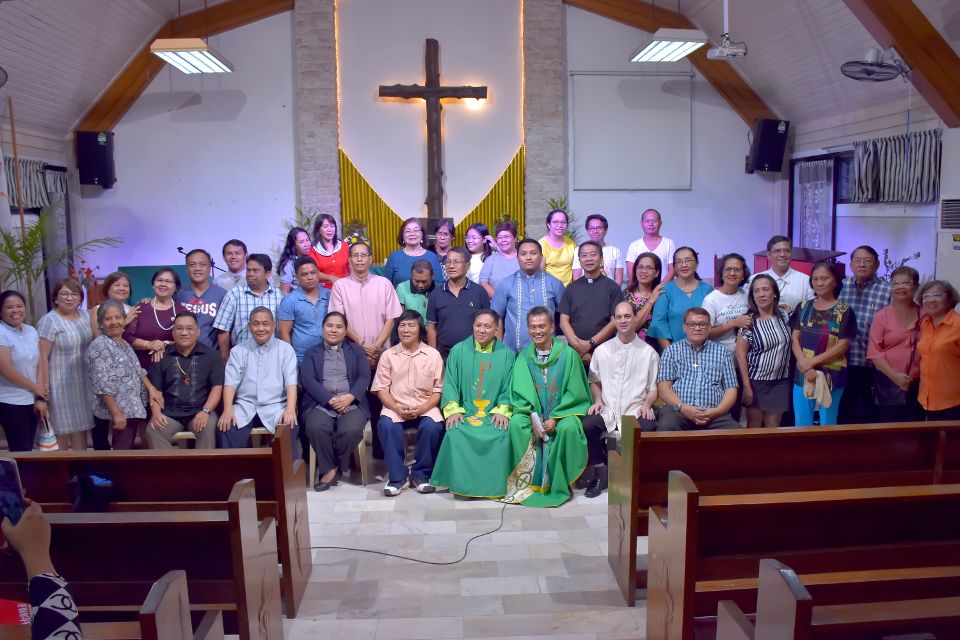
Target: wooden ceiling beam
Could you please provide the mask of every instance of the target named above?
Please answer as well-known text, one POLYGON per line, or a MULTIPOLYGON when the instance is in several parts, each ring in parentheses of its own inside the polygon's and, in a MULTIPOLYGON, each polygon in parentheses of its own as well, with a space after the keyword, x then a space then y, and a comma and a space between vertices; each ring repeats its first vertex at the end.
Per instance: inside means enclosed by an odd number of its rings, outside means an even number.
MULTIPOLYGON (((779 119, 773 111, 727 61, 707 59, 706 47, 702 47, 688 57, 691 63, 750 128, 757 118, 779 119)), ((651 33, 660 28, 687 29, 698 29, 695 25, 683 15, 668 9, 656 7, 643 0, 563 0, 566 4, 651 33)))
POLYGON ((166 64, 150 52, 150 44, 157 38, 182 37, 205 37, 234 29, 280 13, 293 10, 295 0, 229 0, 211 7, 206 12, 199 10, 171 20, 158 30, 119 74, 76 125, 73 131, 111 131, 166 64))
POLYGON ((917 90, 949 128, 960 127, 960 58, 912 0, 843 0, 845 4, 881 47, 886 48, 893 46, 911 69, 910 80, 917 90))

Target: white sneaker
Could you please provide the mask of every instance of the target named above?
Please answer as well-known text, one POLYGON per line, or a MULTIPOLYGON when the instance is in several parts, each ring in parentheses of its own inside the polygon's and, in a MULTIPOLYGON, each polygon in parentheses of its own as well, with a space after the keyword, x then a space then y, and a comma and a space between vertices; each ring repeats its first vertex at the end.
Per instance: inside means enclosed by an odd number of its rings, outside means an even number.
POLYGON ((388 481, 385 485, 383 491, 383 495, 387 497, 395 497, 399 495, 403 489, 407 488, 409 480, 405 479, 397 482, 392 482, 388 481))

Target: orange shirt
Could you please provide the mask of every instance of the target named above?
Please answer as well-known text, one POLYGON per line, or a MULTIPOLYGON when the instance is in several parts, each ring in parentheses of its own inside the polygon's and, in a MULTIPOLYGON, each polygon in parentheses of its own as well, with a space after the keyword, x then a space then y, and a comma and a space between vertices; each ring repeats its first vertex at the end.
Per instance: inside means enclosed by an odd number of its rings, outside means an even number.
MULTIPOLYGON (((407 351, 402 344, 398 344, 384 351, 381 355, 371 389, 374 393, 386 389, 397 403, 407 406, 419 406, 426 402, 434 393, 441 394, 443 389, 443 363, 439 352, 425 343, 421 343, 420 347, 414 352, 407 351)), ((397 413, 383 406, 381 414, 398 423, 404 421, 397 413)), ((438 408, 434 407, 424 415, 439 422, 443 422, 443 418, 438 408)))
POLYGON ((929 411, 936 411, 950 408, 960 405, 960 327, 960 315, 952 309, 939 326, 935 327, 929 316, 925 316, 921 322, 920 337, 918 348, 920 356, 920 383, 918 400, 922 407, 929 411))

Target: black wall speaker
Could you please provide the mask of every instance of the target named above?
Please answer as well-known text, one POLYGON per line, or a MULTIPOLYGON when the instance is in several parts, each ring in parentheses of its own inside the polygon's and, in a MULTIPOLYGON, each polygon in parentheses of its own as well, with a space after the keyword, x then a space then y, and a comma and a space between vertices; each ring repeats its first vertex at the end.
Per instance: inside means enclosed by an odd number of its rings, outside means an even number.
POLYGON ((746 161, 746 172, 765 171, 780 172, 782 168, 785 149, 789 131, 789 121, 769 119, 758 119, 754 121, 752 143, 746 161))
POLYGON ((106 188, 111 188, 116 181, 116 177, 113 152, 114 146, 114 132, 99 132, 77 131, 76 136, 76 155, 81 185, 96 185, 106 188))

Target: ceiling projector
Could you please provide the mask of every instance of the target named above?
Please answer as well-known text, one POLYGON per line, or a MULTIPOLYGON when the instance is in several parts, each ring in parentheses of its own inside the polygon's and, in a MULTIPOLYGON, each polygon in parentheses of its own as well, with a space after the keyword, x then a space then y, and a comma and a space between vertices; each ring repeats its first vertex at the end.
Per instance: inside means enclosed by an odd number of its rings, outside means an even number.
POLYGON ((707 52, 707 57, 714 60, 723 59, 739 58, 747 55, 748 50, 746 44, 742 42, 735 43, 731 42, 725 37, 724 40, 720 46, 711 48, 707 52))

